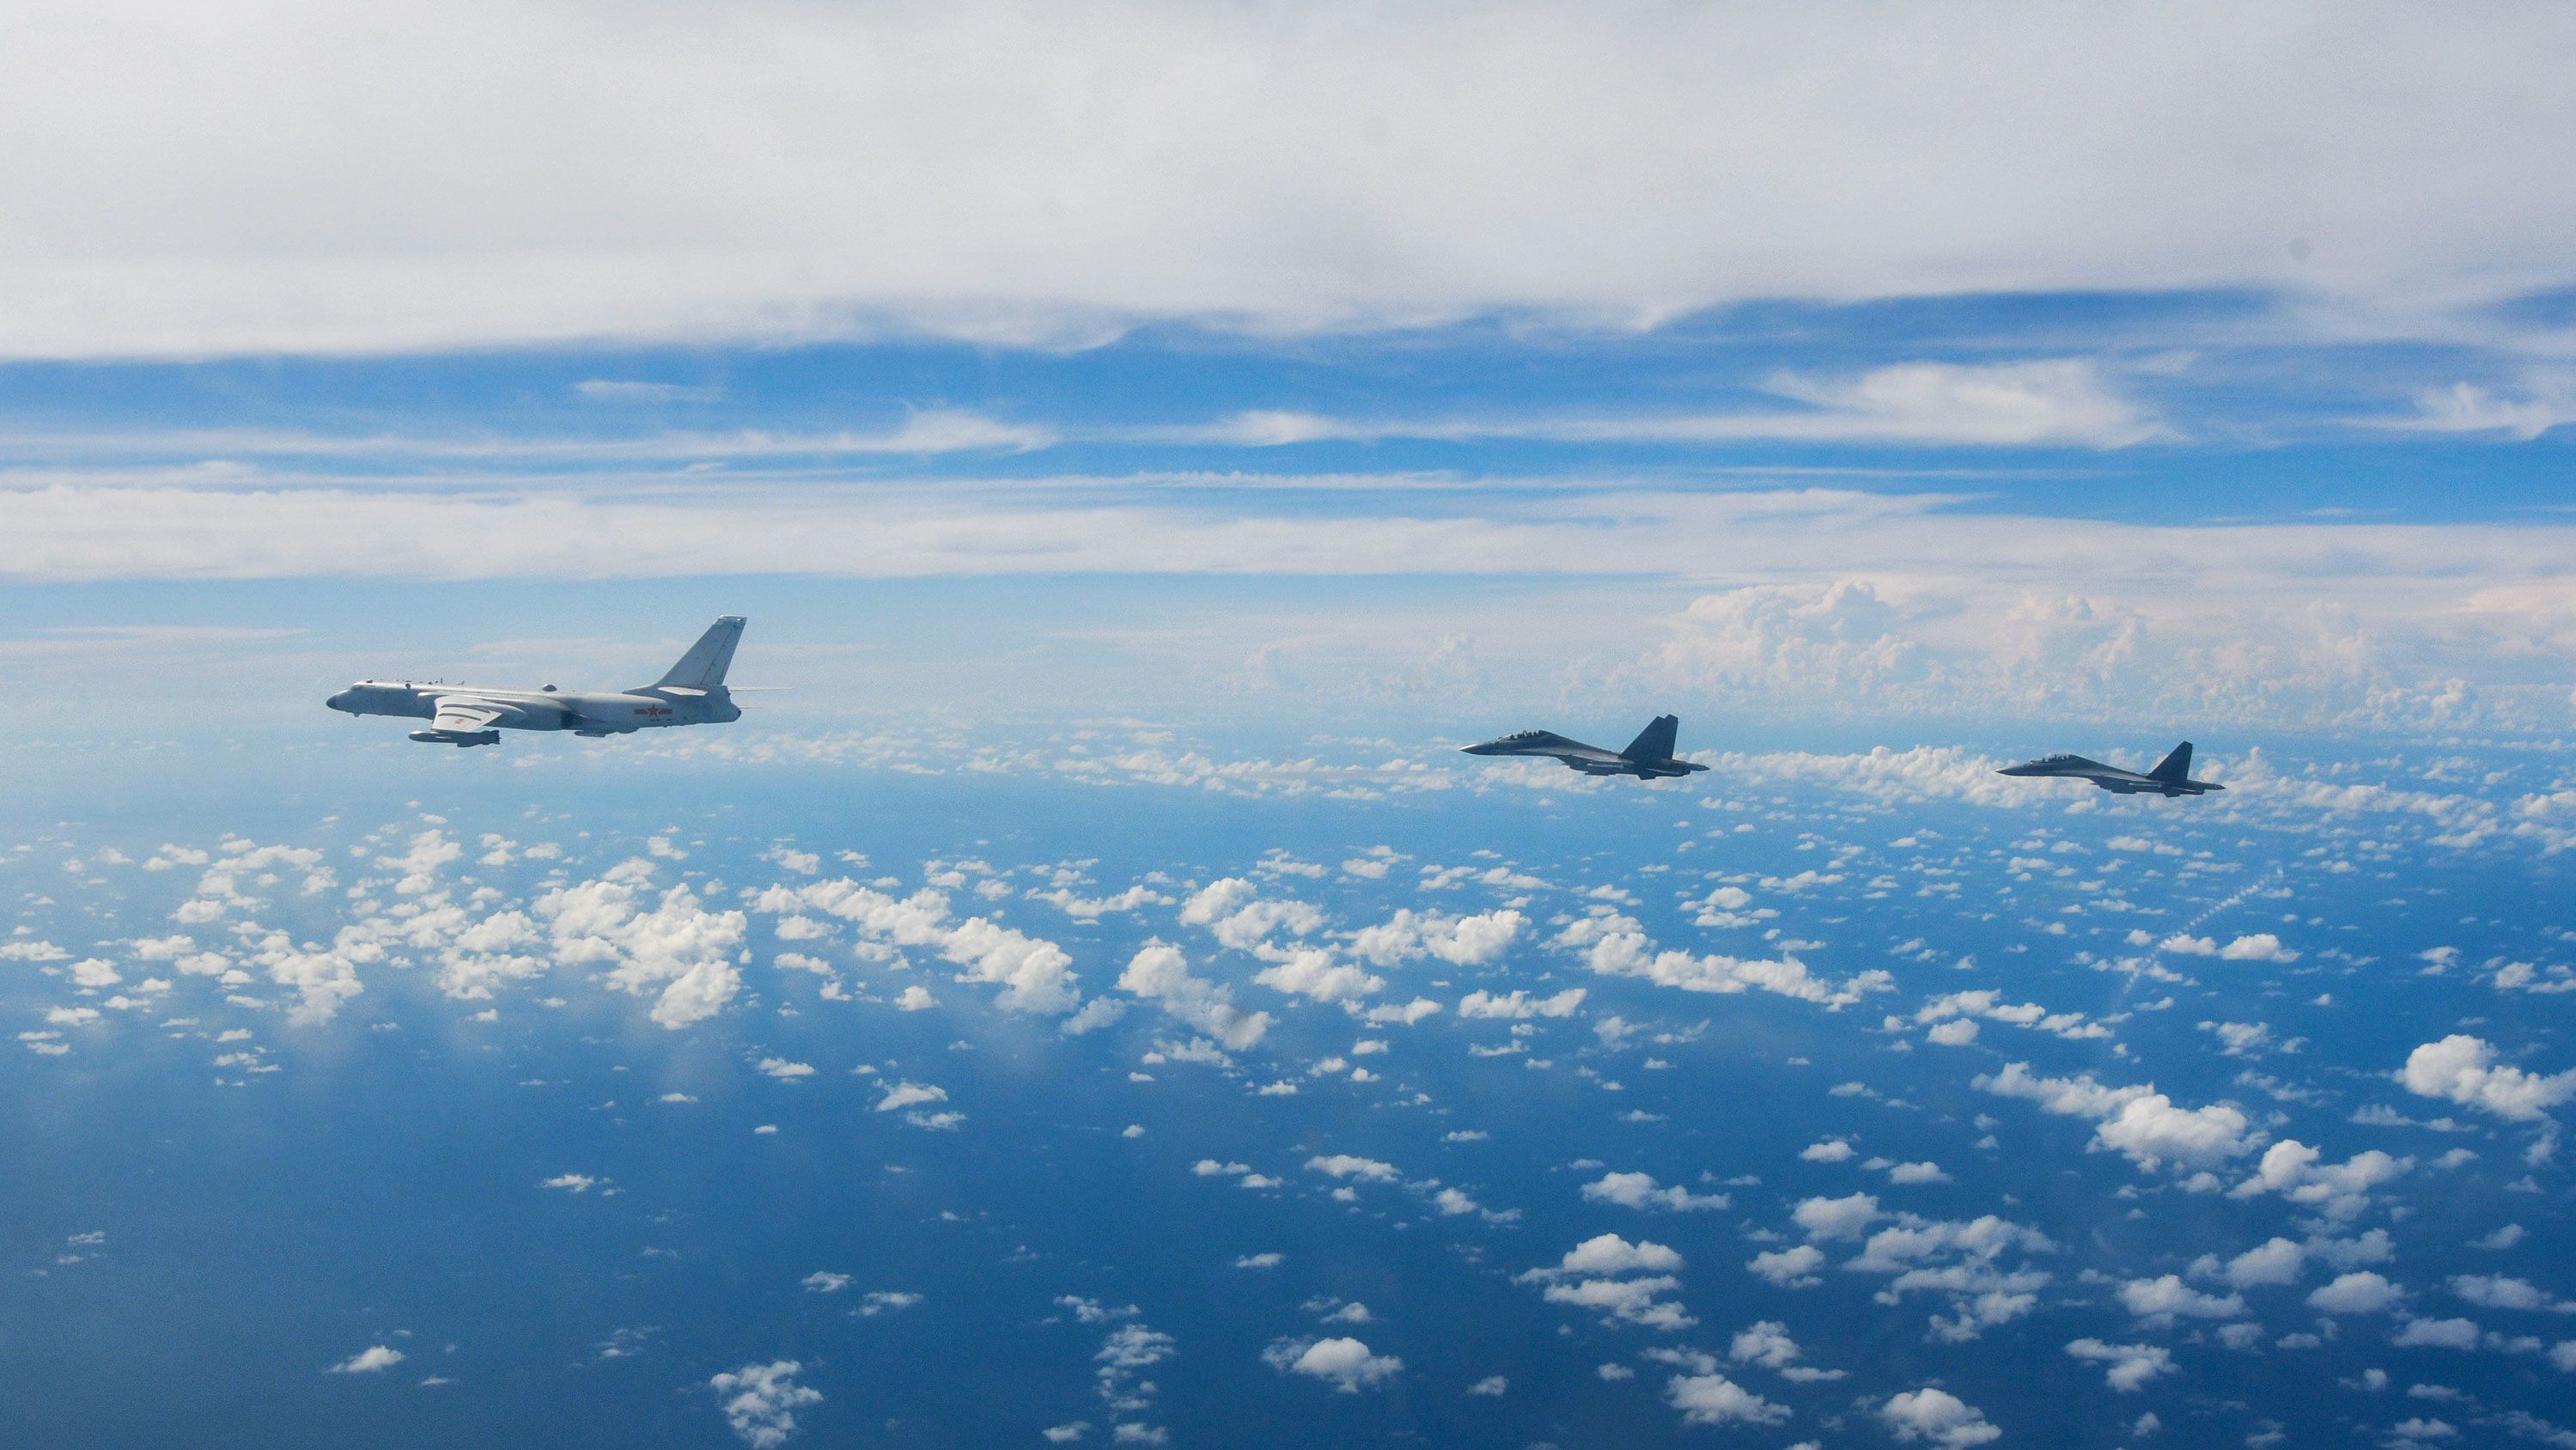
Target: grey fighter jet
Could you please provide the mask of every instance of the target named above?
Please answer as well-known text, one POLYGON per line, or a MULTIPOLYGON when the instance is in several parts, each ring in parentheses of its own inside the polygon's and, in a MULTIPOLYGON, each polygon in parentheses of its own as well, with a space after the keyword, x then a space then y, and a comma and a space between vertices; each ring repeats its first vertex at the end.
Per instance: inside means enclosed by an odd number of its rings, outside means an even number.
POLYGON ((564 731, 590 738, 631 733, 639 729, 736 721, 740 715, 724 680, 746 620, 739 615, 719 618, 658 682, 626 690, 564 692, 549 684, 538 690, 387 680, 363 680, 327 698, 327 707, 355 716, 377 715, 426 719, 430 726, 410 732, 410 740, 466 747, 499 743, 501 729, 564 731))
POLYGON ((2121 794, 2153 793, 2168 797, 2197 795, 2226 788, 2221 784, 2188 779, 2194 746, 2185 740, 2151 770, 2142 774, 2071 754, 2056 754, 1998 770, 2000 774, 2021 777, 2063 777, 2089 780, 2099 788, 2121 794))
POLYGON ((1581 774, 1601 776, 1624 775, 1645 779, 1674 778, 1709 769, 1706 765, 1677 759, 1674 754, 1678 724, 1677 716, 1658 716, 1622 751, 1615 753, 1544 730, 1525 731, 1462 748, 1463 753, 1486 756, 1537 756, 1554 758, 1581 774))

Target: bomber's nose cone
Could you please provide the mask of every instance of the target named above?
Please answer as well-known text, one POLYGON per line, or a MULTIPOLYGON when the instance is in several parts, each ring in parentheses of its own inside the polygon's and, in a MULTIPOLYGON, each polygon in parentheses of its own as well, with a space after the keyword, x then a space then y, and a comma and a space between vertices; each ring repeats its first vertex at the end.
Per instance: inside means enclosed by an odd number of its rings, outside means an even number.
POLYGON ((348 703, 346 691, 331 694, 326 700, 326 707, 337 711, 346 709, 348 703))

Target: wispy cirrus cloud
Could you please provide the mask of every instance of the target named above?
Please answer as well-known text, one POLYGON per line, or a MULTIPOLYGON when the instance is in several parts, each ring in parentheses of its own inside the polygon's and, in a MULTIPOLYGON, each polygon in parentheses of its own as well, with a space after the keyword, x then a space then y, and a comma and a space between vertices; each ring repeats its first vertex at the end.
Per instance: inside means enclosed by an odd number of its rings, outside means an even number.
POLYGON ((2560 369, 2535 369, 2525 374, 2513 395, 2464 380, 2445 388, 2424 389, 2415 395, 2415 412, 2361 420, 2365 426, 2392 431, 2434 434, 2495 435, 2528 441, 2576 420, 2576 372, 2560 369))
POLYGON ((217 486, 250 477, 240 460, 315 459, 411 460, 424 464, 606 465, 1035 451, 1062 442, 1063 431, 1051 426, 1007 421, 969 408, 909 409, 891 428, 830 430, 746 427, 722 432, 675 430, 624 436, 409 430, 337 433, 277 428, 132 429, 113 432, 16 432, 0 441, 22 456, 63 458, 66 472, 100 470, 124 459, 217 486))
POLYGON ((2117 449, 2174 435, 2146 406, 2122 394, 2093 360, 2063 358, 1988 364, 1909 362, 1837 377, 1781 371, 1767 380, 1764 391, 1804 407, 1692 413, 1503 415, 1378 420, 1273 410, 1247 411, 1212 425, 1143 431, 1145 439, 1265 447, 1328 441, 1412 440, 1670 444, 1772 442, 2007 447, 2048 445, 2117 449))

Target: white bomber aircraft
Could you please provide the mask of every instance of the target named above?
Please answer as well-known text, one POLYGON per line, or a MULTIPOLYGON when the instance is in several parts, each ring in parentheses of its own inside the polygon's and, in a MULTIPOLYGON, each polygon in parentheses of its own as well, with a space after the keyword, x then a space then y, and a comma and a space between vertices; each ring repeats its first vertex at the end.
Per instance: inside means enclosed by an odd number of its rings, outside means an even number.
POLYGON ((564 731, 591 738, 630 733, 639 729, 736 721, 740 715, 724 680, 746 620, 742 616, 721 616, 657 683, 626 690, 565 692, 550 684, 538 690, 385 680, 363 680, 326 699, 327 707, 356 716, 377 715, 429 719, 430 727, 410 732, 410 740, 466 747, 499 743, 501 729, 564 731))

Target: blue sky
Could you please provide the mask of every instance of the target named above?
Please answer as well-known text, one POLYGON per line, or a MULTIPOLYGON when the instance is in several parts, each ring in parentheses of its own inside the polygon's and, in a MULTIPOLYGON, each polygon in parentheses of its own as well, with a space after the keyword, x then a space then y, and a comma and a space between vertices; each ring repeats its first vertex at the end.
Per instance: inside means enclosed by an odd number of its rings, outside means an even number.
POLYGON ((551 349, 377 358, 21 363, 3 373, 23 526, 14 651, 87 700, 133 673, 200 680, 206 629, 222 630, 281 695, 376 671, 639 669, 716 611, 755 615, 755 643, 807 654, 770 677, 836 708, 881 699, 826 662, 850 650, 890 671, 976 655, 995 668, 903 681, 922 707, 990 708, 1028 683, 1171 719, 1235 719, 1247 691, 1317 727, 1373 694, 1424 707, 1535 709, 1589 696, 1673 709, 1760 688, 1834 717, 2216 718, 2235 726, 2551 729, 2568 714, 2562 431, 2414 427, 2499 359, 2417 344, 2181 343, 2214 313, 2241 330, 2252 302, 2066 297, 1728 309, 1633 333, 1485 321, 1296 340, 1163 325, 1070 351, 919 341, 673 349, 551 349), (2014 618, 2002 651, 1978 618, 2014 618))
POLYGON ((1157 718, 1331 722, 1386 696, 1516 714, 1586 702, 1707 712, 1757 695, 1783 716, 2562 733, 2576 709, 2565 499, 2576 210, 2557 163, 2576 124, 2550 58, 2565 17, 2534 7, 2467 25, 2393 10, 2365 27, 2329 8, 1962 19, 1764 5, 1480 13, 1102 4, 1095 12, 785 5, 712 13, 581 4, 366 25, 293 7, 218 17, 144 5, 70 13, 12 59, 16 228, 1 273, 0 430, 8 440, 10 657, 46 701, 135 711, 153 682, 283 704, 369 671, 640 669, 718 611, 749 613, 801 701, 863 709, 831 652, 870 654, 916 706, 1070 697, 1157 718), (210 689, 203 632, 226 629, 245 689, 210 689))

